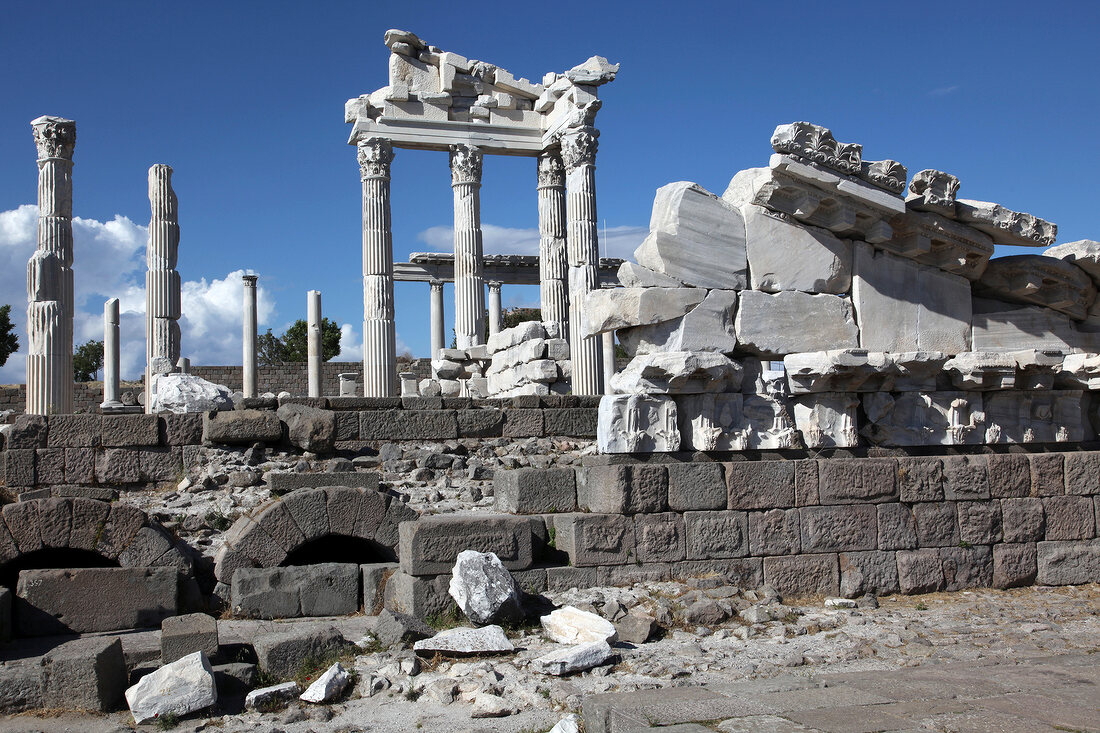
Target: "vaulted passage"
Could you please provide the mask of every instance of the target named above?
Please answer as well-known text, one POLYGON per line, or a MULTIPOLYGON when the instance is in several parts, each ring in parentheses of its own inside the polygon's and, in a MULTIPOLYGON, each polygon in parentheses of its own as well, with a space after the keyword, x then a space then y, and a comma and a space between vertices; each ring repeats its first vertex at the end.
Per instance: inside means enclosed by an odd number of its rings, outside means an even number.
POLYGON ((0 566, 0 586, 5 586, 15 591, 19 573, 25 570, 40 569, 119 567, 118 562, 93 551, 69 548, 46 548, 24 554, 0 566))
POLYGON ((305 542, 290 552, 281 564, 283 566, 295 566, 334 562, 364 564, 392 562, 397 559, 393 548, 363 538, 339 535, 328 535, 305 542))

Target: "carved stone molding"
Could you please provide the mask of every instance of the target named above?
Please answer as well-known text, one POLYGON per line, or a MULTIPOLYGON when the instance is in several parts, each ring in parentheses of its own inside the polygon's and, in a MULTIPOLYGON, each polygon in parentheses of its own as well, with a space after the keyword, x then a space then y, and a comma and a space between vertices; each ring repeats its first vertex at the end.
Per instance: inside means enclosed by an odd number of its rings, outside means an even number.
POLYGON ((60 158, 72 161, 76 139, 76 125, 74 121, 58 117, 44 116, 36 119, 31 122, 39 160, 54 158, 60 158))
POLYGON ((975 229, 930 212, 909 211, 893 218, 889 221, 894 233, 893 239, 877 244, 881 249, 975 280, 982 276, 994 251, 993 241, 989 236, 975 229))
POLYGON ((1057 233, 1057 225, 1024 212, 1016 212, 994 203, 960 199, 956 203, 956 218, 992 236, 996 243, 1025 246, 1050 246, 1054 244, 1057 233))
POLYGON ((803 121, 778 126, 773 133, 771 144, 776 152, 794 155, 847 174, 859 175, 862 167, 862 146, 855 143, 839 143, 829 129, 803 121))
POLYGON ((359 144, 357 156, 361 171, 361 179, 374 178, 390 179, 390 168, 394 155, 391 143, 383 138, 373 137, 359 144))
POLYGON ((554 153, 549 153, 540 156, 538 160, 537 173, 538 188, 560 188, 565 186, 565 170, 561 155, 554 153))
POLYGON ((475 146, 460 144, 451 146, 450 153, 450 166, 452 174, 452 185, 468 183, 480 183, 482 174, 483 154, 481 150, 475 146))
POLYGON ((956 196, 960 183, 958 178, 950 174, 932 169, 925 169, 915 174, 909 185, 909 192, 906 196, 906 203, 910 208, 938 213, 954 219, 956 196))
POLYGON ((571 170, 583 164, 590 164, 594 165, 598 147, 599 132, 593 127, 584 127, 579 129, 565 133, 561 138, 562 158, 566 171, 571 170))
POLYGON ((901 194, 905 188, 907 176, 907 168, 896 160, 883 160, 879 161, 863 162, 859 174, 862 179, 874 185, 897 194, 901 194))
POLYGON ((991 260, 981 278, 974 283, 974 294, 1007 301, 1037 304, 1063 313, 1075 320, 1084 320, 1098 292, 1092 281, 1081 269, 1066 261, 1039 255, 1014 255, 991 260))

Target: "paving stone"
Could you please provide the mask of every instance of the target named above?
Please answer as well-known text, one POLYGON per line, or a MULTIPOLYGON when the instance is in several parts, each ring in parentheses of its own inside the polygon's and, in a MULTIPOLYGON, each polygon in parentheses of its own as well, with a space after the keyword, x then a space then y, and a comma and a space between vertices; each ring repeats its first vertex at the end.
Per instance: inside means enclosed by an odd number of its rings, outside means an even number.
POLYGON ((608 514, 590 514, 575 513, 553 515, 557 549, 568 554, 571 564, 579 567, 603 565, 616 565, 633 562, 636 557, 636 540, 633 521, 630 517, 608 514))
POLYGON ((910 551, 900 550, 896 553, 900 591, 906 594, 917 594, 934 592, 941 590, 944 586, 943 566, 937 549, 930 548, 910 551))
POLYGON ((83 568, 52 570, 24 570, 19 575, 16 621, 20 635, 35 636, 159 627, 163 619, 177 613, 177 572, 171 568, 124 567, 120 568, 83 568))
POLYGON ((1037 549, 1034 543, 1011 544, 1007 543, 993 545, 993 575, 992 586, 998 588, 1007 588, 1027 586, 1034 583, 1037 575, 1037 549))
POLYGON ((750 554, 757 556, 774 555, 791 555, 800 553, 801 541, 799 509, 775 509, 765 512, 748 512, 748 521, 750 554))
POLYGON ((101 434, 100 441, 103 446, 114 447, 157 446, 160 440, 160 429, 158 416, 141 414, 126 414, 122 415, 103 415, 101 421, 101 434))
POLYGON ((118 637, 90 637, 67 642, 53 649, 42 658, 43 674, 43 707, 56 709, 107 712, 115 710, 122 700, 127 683, 127 669, 121 641, 118 637))
POLYGON ((898 503, 878 504, 878 533, 879 549, 884 550, 914 549, 918 548, 916 525, 911 508, 905 504, 898 503))
POLYGON ((1026 455, 1018 454, 994 454, 985 457, 987 462, 988 480, 990 495, 994 498, 1014 498, 1031 496, 1031 481, 1030 464, 1026 455))
POLYGON ((801 541, 802 551, 815 553, 843 551, 874 550, 878 548, 877 528, 878 523, 876 506, 855 505, 853 506, 833 506, 805 507, 801 509, 801 541))
POLYGON ((805 595, 837 595, 839 591, 839 571, 837 554, 806 554, 795 556, 777 556, 763 558, 763 571, 765 583, 773 587, 781 594, 794 596, 805 595))
POLYGON ((990 498, 990 486, 987 468, 987 463, 984 456, 950 456, 942 458, 944 479, 944 498, 949 501, 986 499, 990 498))
POLYGON ((1002 538, 1000 503, 996 501, 977 501, 971 502, 961 501, 956 504, 960 533, 960 542, 973 545, 988 545, 1001 542, 1002 538))
POLYGON ((1045 540, 1087 540, 1096 536, 1095 518, 1091 498, 1082 496, 1046 496, 1042 500, 1045 517, 1045 540))
POLYGON ((525 468, 494 472, 494 496, 496 509, 502 513, 521 514, 538 514, 576 511, 577 505, 577 494, 574 468, 525 468))
POLYGON ((1045 516, 1042 500, 1037 498, 1010 498, 1001 500, 1002 524, 1002 532, 1004 541, 1008 543, 1032 543, 1043 539, 1045 531, 1045 516))
POLYGON ((900 500, 908 503, 932 501, 942 501, 944 497, 944 489, 943 464, 940 458, 897 458, 898 465, 897 480, 900 500))
POLYGON ((1062 454, 1029 454, 1028 458, 1030 463, 1032 496, 1053 496, 1065 494, 1064 464, 1062 454))
POLYGON ((665 466, 657 464, 626 464, 624 465, 586 466, 577 471, 577 505, 582 510, 595 513, 614 513, 627 514, 660 512, 667 509, 668 481, 665 466))
POLYGON ((819 490, 820 502, 827 505, 872 502, 885 502, 898 500, 897 477, 898 467, 895 459, 833 459, 822 461, 819 467, 820 477, 820 486, 819 490))
POLYGON ((444 574, 450 571, 459 553, 465 550, 494 553, 508 570, 526 569, 532 565, 532 535, 530 522, 523 518, 504 515, 483 515, 469 516, 436 515, 421 517, 418 521, 401 523, 399 533, 399 554, 402 570, 412 576, 444 574))
POLYGON ((674 512, 634 515, 637 558, 642 562, 672 562, 684 559, 685 553, 685 529, 682 515, 674 512))
POLYGON ((161 648, 161 664, 168 664, 196 651, 201 651, 211 658, 218 654, 219 646, 218 624, 215 618, 203 612, 165 618, 162 623, 160 636, 161 648))
POLYGON ((746 461, 723 464, 728 490, 728 508, 741 510, 756 509, 786 508, 795 506, 794 478, 795 474, 795 463, 790 461, 746 461))
POLYGON ((946 591, 957 591, 969 588, 991 587, 993 579, 993 562, 991 548, 987 546, 975 546, 969 547, 962 546, 940 548, 940 556, 946 591))
POLYGON ((406 409, 404 410, 377 410, 360 412, 360 439, 372 441, 377 440, 444 440, 457 438, 458 434, 456 414, 453 410, 406 409))
POLYGON ((728 492, 720 463, 673 463, 666 466, 668 480, 668 507, 674 511, 683 511, 717 509, 727 508, 728 492))
POLYGON ((748 520, 746 512, 738 511, 721 510, 713 511, 684 512, 684 517, 686 536, 686 559, 693 560, 736 558, 747 556, 749 552, 748 520))
POLYGON ((879 596, 894 593, 899 590, 899 584, 895 552, 882 551, 867 551, 865 552, 843 552, 838 554, 838 559, 840 574, 840 594, 846 598, 856 598, 868 593, 879 596))
POLYGON ((955 546, 959 544, 959 531, 956 508, 953 502, 941 502, 939 503, 919 503, 912 505, 913 512, 917 530, 918 546, 923 548, 944 547, 955 546))
POLYGON ((340 654, 351 646, 336 628, 330 625, 314 626, 306 625, 296 626, 287 630, 259 635, 252 641, 260 669, 274 676, 284 678, 296 676, 304 661, 323 659, 340 654))

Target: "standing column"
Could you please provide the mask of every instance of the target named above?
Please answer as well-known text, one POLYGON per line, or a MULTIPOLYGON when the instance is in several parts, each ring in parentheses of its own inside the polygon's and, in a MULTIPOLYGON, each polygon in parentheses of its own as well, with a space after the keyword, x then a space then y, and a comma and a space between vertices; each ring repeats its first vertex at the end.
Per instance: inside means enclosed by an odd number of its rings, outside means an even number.
POLYGON ((37 249, 28 262, 28 292, 27 325, 28 336, 26 413, 43 415, 73 413, 73 305, 72 168, 76 134, 75 121, 44 115, 31 123, 38 154, 38 206, 37 249))
POLYGON ((482 232, 480 225, 480 192, 483 154, 477 147, 461 144, 451 146, 450 162, 454 200, 454 261, 455 327, 457 348, 464 349, 485 343, 484 315, 485 311, 482 232))
POLYGON ((307 295, 307 341, 308 397, 321 397, 322 387, 322 329, 321 292, 316 290, 310 290, 307 295))
POLYGON ((557 153, 545 153, 539 157, 537 170, 540 241, 539 257, 541 317, 549 332, 553 330, 552 336, 568 338, 568 274, 567 260, 565 174, 561 156, 557 153))
POLYGON ((145 377, 145 409, 148 414, 154 410, 155 381, 158 376, 173 372, 180 357, 180 329, 178 323, 181 313, 181 292, 180 275, 176 269, 180 231, 178 220, 178 201, 171 185, 172 167, 162 164, 152 165, 148 172, 148 190, 151 212, 147 250, 146 299, 146 327, 147 365, 145 377))
POLYGON ((488 318, 489 320, 489 336, 498 333, 501 329, 502 322, 501 291, 502 283, 497 281, 491 281, 488 283, 489 293, 488 318))
POLYGON ((104 302, 104 335, 103 364, 104 378, 103 383, 104 397, 100 407, 105 410, 117 409, 123 406, 119 398, 119 375, 120 347, 119 340, 120 328, 119 301, 116 297, 104 302))
POLYGON ((590 291, 599 288, 598 263, 599 259, 595 186, 595 161, 598 133, 593 127, 583 127, 565 134, 562 139, 562 157, 566 172, 566 196, 569 323, 572 370, 572 393, 579 395, 598 395, 603 393, 602 350, 599 336, 583 336, 582 325, 584 297, 590 291))
POLYGON ((242 393, 245 398, 257 398, 257 301, 256 284, 258 277, 254 275, 244 275, 242 279, 244 284, 243 293, 243 385, 242 393))
POLYGON ((362 184, 362 227, 364 322, 363 331, 364 397, 399 396, 396 366, 396 340, 390 195, 390 170, 394 155, 390 142, 382 138, 371 138, 357 145, 362 184))
POLYGON ((602 340, 601 347, 602 347, 604 394, 612 394, 611 379, 615 373, 615 339, 613 331, 606 331, 601 334, 602 340))
POLYGON ((444 346, 445 333, 444 328, 444 319, 443 282, 439 280, 430 280, 430 323, 431 357, 434 361, 440 358, 440 351, 444 346))

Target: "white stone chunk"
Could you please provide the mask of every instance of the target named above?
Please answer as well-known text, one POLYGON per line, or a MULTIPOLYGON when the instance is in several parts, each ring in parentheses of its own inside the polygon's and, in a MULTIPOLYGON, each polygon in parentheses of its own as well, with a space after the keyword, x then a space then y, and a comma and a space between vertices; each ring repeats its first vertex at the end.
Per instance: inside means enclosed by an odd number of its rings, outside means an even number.
POLYGON ((974 351, 1005 352, 1027 349, 1054 349, 1066 352, 1099 352, 1097 334, 1080 331, 1068 316, 1047 308, 1005 303, 991 300, 975 298, 973 302, 972 346, 974 351))
POLYGON ((1044 256, 1056 258, 1074 264, 1090 276, 1095 283, 1100 281, 1100 242, 1089 240, 1080 240, 1062 244, 1050 248, 1044 251, 1044 256))
POLYGON ((227 387, 213 383, 192 374, 170 373, 155 376, 155 389, 153 393, 153 403, 149 413, 169 412, 177 414, 193 412, 207 412, 213 410, 233 410, 232 393, 227 387))
POLYGON ((772 170, 801 180, 825 191, 835 191, 847 198, 887 215, 905 212, 905 201, 897 195, 850 176, 828 170, 819 165, 787 155, 777 153, 771 156, 769 166, 772 170))
POLYGON ((713 194, 691 182, 676 182, 658 189, 652 211, 649 234, 635 252, 635 259, 642 266, 690 285, 709 288, 740 289, 747 286, 747 265, 745 249, 745 224, 740 212, 713 194))
POLYGON ((598 411, 597 446, 600 453, 673 452, 680 450, 681 439, 677 424, 677 406, 671 397, 629 394, 625 395, 605 395, 601 399, 598 411))
POLYGON ((559 721, 548 733, 580 733, 580 719, 576 714, 570 713, 559 721))
POLYGON ((494 553, 483 553, 472 550, 464 550, 457 555, 449 586, 449 592, 465 615, 475 624, 488 624, 506 617, 518 616, 520 608, 519 592, 511 575, 494 553))
POLYGON ((533 339, 546 339, 546 330, 539 321, 527 321, 510 328, 501 330, 495 334, 490 335, 487 341, 487 347, 490 355, 528 340, 533 339))
POLYGON ((683 283, 673 278, 651 270, 635 263, 625 260, 620 266, 617 272, 617 277, 621 286, 628 288, 662 287, 669 288, 683 287, 683 283))
POLYGON ((172 663, 164 666, 142 678, 138 683, 126 690, 125 697, 136 724, 140 725, 156 718, 168 715, 182 716, 213 705, 218 699, 214 675, 209 661, 202 651, 187 655, 172 663))
POLYGON ((486 693, 478 693, 474 698, 471 713, 471 718, 492 718, 505 717, 515 712, 515 708, 500 696, 486 693))
POLYGON ((662 352, 635 356, 627 366, 612 378, 611 385, 614 391, 621 394, 685 394, 727 392, 734 392, 740 389, 742 371, 741 366, 722 354, 710 352, 662 352))
POLYGON ((965 352, 945 362, 943 369, 956 388, 966 390, 991 390, 1012 389, 1016 387, 1016 362, 1011 355, 1001 352, 965 352))
POLYGON ((925 169, 914 174, 908 188, 909 192, 906 196, 906 204, 908 208, 937 213, 950 218, 955 218, 955 207, 956 195, 960 184, 958 178, 950 174, 932 169, 925 169))
POLYGON ((774 212, 753 204, 746 204, 740 209, 745 221, 747 236, 747 257, 752 289, 775 293, 789 289, 814 293, 845 294, 850 289, 852 260, 851 242, 837 237, 827 230, 795 223, 787 215, 774 212))
POLYGON ((415 642, 413 648, 417 653, 431 654, 436 652, 455 655, 474 655, 511 653, 515 648, 499 625, 490 625, 479 628, 454 628, 443 631, 430 638, 415 642))
POLYGON ((594 641, 586 643, 555 650, 534 660, 533 664, 537 670, 546 674, 561 676, 589 669, 606 664, 615 655, 607 641, 594 641))
POLYGON ((351 677, 338 661, 332 665, 314 681, 300 697, 303 701, 313 703, 325 703, 330 702, 340 696, 351 682, 351 677))
POLYGON ((654 324, 678 318, 684 315, 701 303, 707 294, 706 290, 695 288, 669 288, 646 287, 642 288, 610 288, 591 290, 585 295, 584 310, 584 335, 592 335, 617 329, 654 324))
POLYGON ((801 396, 794 398, 794 417, 797 428, 802 435, 806 447, 812 449, 830 447, 854 447, 859 445, 859 437, 856 413, 860 400, 852 393, 821 393, 801 396))
POLYGON ((889 219, 894 237, 876 246, 893 253, 965 277, 970 280, 977 280, 984 272, 994 251, 993 241, 989 236, 980 231, 933 213, 910 211, 889 219))
POLYGON ((1055 243, 1057 232, 1057 225, 1026 213, 1013 211, 995 203, 963 199, 957 199, 956 204, 956 218, 991 235, 996 243, 1020 246, 1050 246, 1055 243))
POLYGON ((291 699, 299 694, 300 688, 296 682, 292 681, 276 685, 253 690, 245 696, 245 709, 257 709, 279 701, 291 699))
POLYGON ((1067 261, 1042 255, 1014 255, 991 260, 981 278, 974 285, 974 294, 997 299, 1040 305, 1063 313, 1075 320, 1084 320, 1096 296, 1096 288, 1091 279, 1082 269, 1067 261))
POLYGON ((737 341, 734 323, 738 298, 737 291, 713 289, 707 292, 702 302, 685 315, 679 318, 647 326, 621 329, 615 335, 629 356, 671 351, 710 351, 730 354, 737 348, 737 341))
POLYGON ((932 391, 936 389, 937 378, 947 357, 943 352, 910 352, 898 354, 868 351, 864 349, 846 349, 794 354, 784 357, 784 365, 791 392, 795 394, 836 391, 853 392, 904 391, 932 391))
POLYGON ((770 294, 754 291, 742 291, 735 323, 738 344, 750 353, 782 355, 799 352, 858 347, 859 336, 851 303, 847 298, 825 294, 811 294, 792 291, 770 294))
POLYGON ((596 614, 582 610, 572 606, 566 606, 540 618, 540 622, 547 637, 558 643, 571 645, 597 642, 612 643, 617 640, 617 631, 612 623, 596 614))
POLYGON ((1100 354, 1090 353, 1083 353, 1079 354, 1070 354, 1065 356, 1060 367, 1056 373, 1055 381, 1058 386, 1064 388, 1094 390, 1100 389, 1100 354))
POLYGON ((980 444, 984 441, 985 431, 982 394, 974 392, 916 392, 892 393, 878 392, 864 395, 862 400, 863 410, 868 422, 860 431, 872 444, 888 446, 919 446, 980 444))

